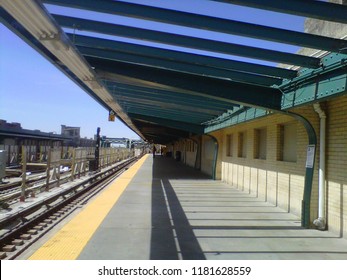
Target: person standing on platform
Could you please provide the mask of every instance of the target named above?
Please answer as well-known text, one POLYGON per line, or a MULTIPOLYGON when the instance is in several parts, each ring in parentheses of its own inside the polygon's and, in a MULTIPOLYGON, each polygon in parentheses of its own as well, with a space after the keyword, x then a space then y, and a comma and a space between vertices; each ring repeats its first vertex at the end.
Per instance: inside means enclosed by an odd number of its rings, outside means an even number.
POLYGON ((156 148, 154 144, 153 147, 153 158, 155 158, 156 148))

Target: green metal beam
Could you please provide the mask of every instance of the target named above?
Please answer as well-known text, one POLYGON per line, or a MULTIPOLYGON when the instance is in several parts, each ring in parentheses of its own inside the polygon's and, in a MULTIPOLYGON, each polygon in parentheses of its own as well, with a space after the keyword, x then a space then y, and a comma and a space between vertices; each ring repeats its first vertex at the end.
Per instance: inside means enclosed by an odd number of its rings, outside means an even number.
POLYGON ((116 98, 120 96, 128 96, 136 98, 144 98, 151 101, 159 101, 169 103, 173 103, 186 106, 189 105, 190 107, 193 103, 198 108, 222 111, 230 110, 236 107, 231 104, 223 102, 219 102, 215 100, 211 99, 193 96, 185 95, 173 92, 146 88, 144 87, 139 87, 120 84, 113 87, 111 82, 107 82, 106 85, 108 89, 116 98))
POLYGON ((157 83, 186 90, 192 91, 202 96, 206 96, 215 97, 243 105, 259 107, 277 110, 280 108, 280 102, 282 94, 280 90, 274 88, 270 88, 240 83, 207 77, 203 77, 194 75, 158 69, 112 61, 89 58, 88 62, 94 67, 101 77, 106 76, 111 77, 115 74, 142 80, 144 81, 157 83))
POLYGON ((151 58, 139 55, 136 55, 106 50, 84 47, 78 47, 79 51, 86 57, 93 57, 106 59, 148 66, 157 68, 166 69, 198 75, 216 77, 226 79, 234 80, 239 82, 263 85, 265 86, 278 85, 282 84, 282 79, 271 77, 239 72, 229 70, 203 66, 179 62, 163 59, 151 58))
POLYGON ((204 100, 212 105, 217 105, 218 107, 221 103, 225 103, 226 106, 239 107, 240 105, 236 103, 229 99, 224 98, 213 95, 209 95, 202 93, 166 85, 144 80, 134 78, 127 76, 118 75, 118 74, 107 71, 97 70, 98 74, 102 81, 108 81, 108 83, 111 81, 119 83, 133 87, 133 86, 137 87, 141 87, 152 90, 160 92, 169 92, 169 94, 176 94, 184 99, 193 97, 194 98, 201 98, 201 102, 204 100))
POLYGON ((170 102, 170 100, 157 100, 146 97, 132 96, 123 92, 122 93, 122 94, 115 96, 115 99, 119 102, 128 102, 132 104, 136 104, 147 105, 151 107, 157 108, 174 109, 177 111, 182 112, 183 115, 185 111, 200 113, 202 113, 208 115, 219 115, 225 112, 222 111, 214 110, 213 110, 209 108, 201 108, 200 106, 196 106, 193 102, 191 104, 185 103, 187 104, 177 103, 174 100, 170 102))
POLYGON ((162 144, 166 144, 181 138, 187 138, 192 132, 188 131, 180 130, 173 128, 171 128, 166 126, 162 126, 147 121, 135 119, 132 119, 136 127, 139 127, 146 138, 147 140, 152 141, 155 143, 162 144))
POLYGON ((263 1, 255 0, 213 0, 211 1, 221 2, 239 5, 246 6, 254 8, 264 9, 276 12, 285 13, 300 16, 314 18, 322 20, 344 23, 347 24, 347 6, 339 4, 325 2, 323 1, 314 1, 292 0, 288 1, 268 0, 261 0, 263 1))
POLYGON ((167 110, 159 109, 148 106, 142 105, 143 106, 132 104, 124 104, 120 102, 123 109, 128 113, 140 113, 143 115, 145 115, 178 121, 186 121, 187 123, 196 124, 200 124, 216 116, 202 115, 196 114, 198 113, 186 112, 188 111, 183 112, 176 110, 167 110))
POLYGON ((163 126, 176 129, 194 133, 197 134, 202 134, 204 130, 204 127, 200 125, 196 125, 184 122, 172 121, 174 120, 160 118, 134 113, 130 113, 128 114, 132 119, 136 119, 140 120, 157 124, 163 126))
POLYGON ((180 139, 181 138, 185 138, 189 137, 189 133, 187 131, 183 136, 171 135, 164 134, 166 135, 160 134, 159 136, 157 135, 152 135, 146 134, 146 139, 148 139, 148 141, 152 143, 163 144, 163 145, 174 142, 180 139))
POLYGON ((291 79, 297 76, 297 71, 281 68, 252 63, 248 63, 239 61, 214 57, 210 56, 200 55, 178 51, 164 49, 156 47, 152 47, 136 44, 117 41, 113 41, 98 39, 94 39, 90 38, 87 42, 87 38, 79 37, 78 43, 76 41, 76 37, 70 35, 70 38, 78 45, 80 49, 91 47, 110 50, 111 51, 126 53, 148 57, 162 59, 199 65, 235 71, 250 73, 254 73, 261 75, 291 79))
MULTIPOLYGON (((321 49, 333 52, 338 52, 347 47, 346 41, 310 34, 276 28, 232 20, 185 12, 165 9, 136 4, 120 2, 112 3, 99 3, 104 1, 98 1, 96 9, 109 13, 122 15, 155 21, 163 22, 178 25, 191 27, 200 29, 237 35, 295 45, 317 49, 321 49), (101 6, 108 5, 109 9, 105 11, 101 6)), ((72 20, 67 17, 56 17, 58 23, 64 26, 73 26, 72 20)), ((88 24, 82 21, 75 25, 83 29, 88 30, 88 24)), ((90 8, 88 1, 84 1, 83 8, 90 8)))
MULTIPOLYGON (((86 48, 94 46, 94 47, 119 52, 167 60, 181 62, 217 68, 248 73, 254 73, 261 75, 284 78, 290 79, 297 77, 297 71, 276 67, 258 64, 239 61, 202 55, 200 55, 178 51, 170 50, 154 47, 150 47, 142 45, 122 42, 117 41, 113 41, 112 45, 107 42, 98 41, 96 44, 83 44, 83 40, 78 43, 79 48, 83 50, 83 45, 86 48)), ((74 37, 70 37, 74 40, 74 37)))
POLYGON ((191 132, 176 129, 157 125, 155 124, 150 124, 153 126, 149 127, 148 128, 149 121, 148 123, 144 121, 140 120, 136 123, 141 123, 141 127, 147 137, 154 140, 153 142, 156 143, 166 143, 182 138, 187 138, 191 132))
POLYGON ((178 107, 181 106, 184 108, 188 107, 192 108, 193 106, 195 111, 196 110, 202 112, 216 112, 218 116, 219 115, 229 110, 233 109, 233 107, 216 108, 215 106, 211 106, 208 102, 202 103, 197 103, 192 100, 183 101, 175 99, 176 98, 170 98, 164 95, 159 97, 151 95, 145 95, 147 96, 140 95, 140 96, 136 93, 134 93, 130 91, 120 91, 119 95, 114 95, 116 99, 120 98, 121 99, 125 98, 130 98, 140 100, 140 101, 145 100, 149 102, 156 102, 167 103, 165 104, 171 103, 178 107))
POLYGON ((113 51, 156 58, 161 59, 174 60, 178 62, 182 62, 217 68, 256 74, 290 79, 297 76, 297 71, 282 68, 263 65, 259 64, 242 62, 238 61, 220 58, 177 51, 164 49, 155 47, 151 47, 142 45, 117 41, 113 41, 87 37, 78 37, 69 35, 70 37, 76 44, 79 48, 83 47, 91 47, 110 50, 113 51), (78 42, 76 42, 76 38, 79 38, 78 42))
POLYGON ((151 104, 141 104, 138 102, 128 102, 120 100, 119 103, 125 110, 127 112, 139 112, 135 110, 143 110, 144 114, 156 116, 175 116, 177 120, 187 120, 188 123, 201 123, 212 118, 213 118, 219 115, 215 114, 205 114, 197 112, 185 110, 180 110, 169 108, 162 107, 162 108, 150 105, 151 104))
POLYGON ((157 124, 153 122, 140 119, 133 119, 135 118, 131 119, 135 122, 137 126, 141 127, 142 131, 147 135, 153 137, 153 136, 157 136, 162 137, 160 136, 165 135, 167 137, 173 138, 178 139, 176 138, 184 137, 184 138, 188 137, 191 132, 177 129, 162 125, 157 124))
MULTIPOLYGON (((251 58, 295 65, 311 68, 317 68, 321 61, 317 58, 296 54, 254 47, 219 41, 200 38, 174 34, 129 27, 105 23, 100 23, 100 32, 104 29, 104 33, 114 35, 125 34, 129 34, 127 37, 138 39, 149 38, 154 42, 198 50, 210 51, 230 55, 234 55, 251 58)), ((75 37, 75 44, 80 41, 75 37)))

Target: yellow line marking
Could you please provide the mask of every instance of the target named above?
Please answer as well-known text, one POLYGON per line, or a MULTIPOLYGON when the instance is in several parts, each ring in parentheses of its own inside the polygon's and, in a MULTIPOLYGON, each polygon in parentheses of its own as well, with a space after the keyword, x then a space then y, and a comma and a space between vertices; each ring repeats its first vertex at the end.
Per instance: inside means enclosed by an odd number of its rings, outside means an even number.
POLYGON ((117 201, 132 179, 149 155, 145 155, 130 168, 114 181, 111 186, 106 189, 80 213, 72 220, 68 223, 54 236, 49 240, 28 259, 33 260, 73 260, 77 258, 85 246, 106 216, 117 201))

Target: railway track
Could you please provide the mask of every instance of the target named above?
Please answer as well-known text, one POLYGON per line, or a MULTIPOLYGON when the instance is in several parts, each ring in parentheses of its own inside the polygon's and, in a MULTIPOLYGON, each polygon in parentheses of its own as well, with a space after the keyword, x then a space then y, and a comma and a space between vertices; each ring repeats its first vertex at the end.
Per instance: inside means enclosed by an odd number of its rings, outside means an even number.
MULTIPOLYGON (((21 197, 22 193, 21 187, 22 181, 14 182, 5 186, 0 187, 0 207, 6 209, 14 202, 21 197)), ((25 193, 27 194, 40 192, 47 188, 46 177, 45 173, 34 177, 26 181, 25 193)), ((71 177, 70 173, 60 172, 60 184, 66 183, 71 177)), ((57 180, 50 180, 48 188, 56 184, 57 180)))
MULTIPOLYGON (((14 202, 21 197, 22 193, 21 186, 22 182, 14 182, 14 183, 3 186, 0 189, 0 208, 7 208, 14 202)), ((32 193, 39 192, 47 187, 46 179, 46 175, 38 175, 26 181, 25 193, 28 194, 32 193)), ((60 183, 63 184, 67 182, 71 176, 68 174, 60 173, 60 183)), ((49 186, 56 184, 56 180, 50 181, 49 186)))
POLYGON ((138 158, 134 157, 102 171, 91 175, 87 178, 79 180, 69 187, 64 188, 60 188, 60 191, 55 193, 50 196, 39 198, 37 202, 12 214, 4 218, 0 219, 0 259, 15 259, 25 251, 30 246, 39 240, 45 234, 77 209, 81 207, 104 188, 137 160, 138 158))

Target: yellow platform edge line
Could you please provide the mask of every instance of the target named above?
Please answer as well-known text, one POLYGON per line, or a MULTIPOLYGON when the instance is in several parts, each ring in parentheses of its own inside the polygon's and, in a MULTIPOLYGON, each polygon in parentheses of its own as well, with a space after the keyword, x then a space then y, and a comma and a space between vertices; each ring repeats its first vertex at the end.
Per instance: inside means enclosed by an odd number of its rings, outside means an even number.
POLYGON ((73 260, 77 258, 92 236, 109 212, 113 206, 118 200, 132 179, 148 157, 150 155, 145 155, 118 178, 93 201, 81 212, 73 219, 69 222, 56 234, 28 258, 30 260, 73 260))

